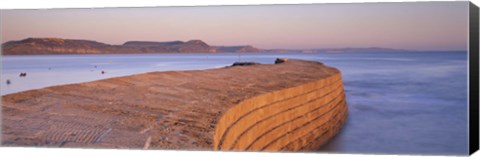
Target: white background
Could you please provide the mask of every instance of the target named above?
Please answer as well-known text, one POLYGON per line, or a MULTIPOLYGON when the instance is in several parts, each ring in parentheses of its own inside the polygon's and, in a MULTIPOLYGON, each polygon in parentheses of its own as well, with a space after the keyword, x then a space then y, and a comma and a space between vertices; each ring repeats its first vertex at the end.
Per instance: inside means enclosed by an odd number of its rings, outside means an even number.
MULTIPOLYGON (((164 0, 160 1, 146 0, 2 0, 0 3, 0 9, 34 9, 57 8, 87 8, 110 7, 136 7, 159 6, 191 6, 214 5, 236 5, 259 4, 295 4, 324 3, 377 2, 396 2, 419 1, 427 1, 425 0, 227 0, 164 0)), ((173 151, 151 150, 136 150, 114 149, 81 149, 59 148, 31 148, 9 147, 0 147, 0 156, 60 156, 87 157, 132 156, 140 157, 157 156, 204 156, 213 157, 230 156, 237 157, 244 156, 291 157, 309 157, 318 156, 337 157, 356 156, 360 157, 373 155, 364 155, 312 153, 270 153, 248 152, 223 152, 201 151, 173 151)), ((480 0, 472 0, 479 7, 480 0)), ((399 156, 397 155, 374 155, 376 156, 399 156)), ((480 157, 480 153, 478 152, 473 156, 480 157)), ((434 0, 437 1, 447 1, 445 0, 434 0)))

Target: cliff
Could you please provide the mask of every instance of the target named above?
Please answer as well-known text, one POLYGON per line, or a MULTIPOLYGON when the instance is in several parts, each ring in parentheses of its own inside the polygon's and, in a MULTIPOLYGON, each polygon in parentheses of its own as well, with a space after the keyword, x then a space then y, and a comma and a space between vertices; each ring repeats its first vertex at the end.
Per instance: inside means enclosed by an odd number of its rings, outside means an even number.
POLYGON ((23 54, 92 54, 107 53, 116 52, 120 53, 124 50, 121 47, 88 40, 74 40, 55 38, 30 38, 19 41, 10 41, 2 44, 2 55, 23 54))
MULTIPOLYGON (((256 64, 205 70, 154 72, 76 84, 57 86, 11 94, 2 96, 2 144, 10 146, 92 147, 97 148, 134 148, 167 149, 238 150, 292 151, 303 150, 315 150, 336 134, 342 126, 347 116, 347 108, 340 71, 317 62, 293 60, 277 64, 256 64)), ((129 42, 130 46, 138 44, 129 42)))
POLYGON ((2 44, 2 55, 17 55, 40 54, 112 54, 135 53, 184 53, 207 52, 260 52, 262 50, 249 46, 211 46, 200 40, 192 40, 185 42, 181 41, 161 42, 139 41, 129 41, 121 45, 111 45, 94 41, 86 40, 78 40, 55 38, 30 38, 18 41, 10 41, 2 44))

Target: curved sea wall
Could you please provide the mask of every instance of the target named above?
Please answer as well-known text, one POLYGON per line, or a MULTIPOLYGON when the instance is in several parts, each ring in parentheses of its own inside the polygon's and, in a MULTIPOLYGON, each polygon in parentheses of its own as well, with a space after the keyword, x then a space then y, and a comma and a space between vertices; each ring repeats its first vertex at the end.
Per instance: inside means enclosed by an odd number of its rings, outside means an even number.
POLYGON ((204 70, 176 71, 153 72, 82 83, 56 86, 10 94, 2 96, 1 105, 2 109, 1 122, 2 134, 1 144, 9 146, 81 147, 100 148, 186 149, 191 150, 233 150, 276 151, 315 150, 336 134, 346 119, 347 109, 340 70, 317 62, 291 59, 287 60, 278 60, 273 64, 238 63, 228 67, 204 70))
POLYGON ((337 134, 347 117, 347 108, 341 75, 340 73, 336 73, 327 78, 298 86, 264 94, 242 101, 227 111, 220 119, 216 126, 216 130, 214 136, 214 150, 240 150, 263 151, 284 151, 315 150, 330 139, 332 137, 337 134))

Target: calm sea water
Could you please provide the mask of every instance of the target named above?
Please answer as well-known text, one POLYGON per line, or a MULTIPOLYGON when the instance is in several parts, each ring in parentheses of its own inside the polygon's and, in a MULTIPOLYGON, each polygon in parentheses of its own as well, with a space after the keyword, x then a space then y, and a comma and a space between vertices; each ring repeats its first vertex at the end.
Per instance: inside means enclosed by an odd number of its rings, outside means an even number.
POLYGON ((183 70, 203 69, 223 67, 231 64, 236 61, 253 61, 263 63, 272 63, 276 57, 283 57, 319 61, 342 70, 349 109, 349 117, 341 132, 319 151, 339 152, 343 153, 408 154, 442 154, 463 155, 467 154, 467 52, 438 52, 416 53, 335 53, 309 54, 299 53, 209 54, 167 54, 103 55, 52 55, 30 56, 2 56, 1 89, 1 95, 50 86, 91 81, 119 76, 123 76, 154 71, 183 70), (21 72, 27 72, 27 77, 18 77, 21 72))

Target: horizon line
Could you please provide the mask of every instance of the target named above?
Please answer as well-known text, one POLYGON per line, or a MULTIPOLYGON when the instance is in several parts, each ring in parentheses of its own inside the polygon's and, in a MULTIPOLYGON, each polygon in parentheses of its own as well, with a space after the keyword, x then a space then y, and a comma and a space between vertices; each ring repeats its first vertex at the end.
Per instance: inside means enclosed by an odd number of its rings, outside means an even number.
POLYGON ((463 51, 467 51, 468 53, 468 48, 463 50, 458 49, 454 50, 420 50, 405 48, 396 48, 382 47, 376 46, 354 47, 349 46, 341 47, 334 47, 312 48, 263 48, 257 47, 251 44, 229 45, 211 45, 203 40, 201 39, 192 39, 194 38, 187 40, 165 40, 161 41, 147 40, 127 40, 121 44, 111 44, 106 42, 90 39, 68 38, 54 37, 29 37, 17 40, 12 40, 4 42, 0 45, 4 46, 3 45, 8 42, 20 41, 30 39, 51 39, 72 40, 79 40, 92 41, 108 45, 116 46, 120 46, 123 45, 128 42, 160 42, 158 43, 167 42, 177 42, 175 41, 186 42, 195 40, 199 40, 211 46, 252 46, 252 47, 264 50, 318 50, 339 49, 387 49, 408 52, 428 52, 437 51, 446 52, 463 51))

